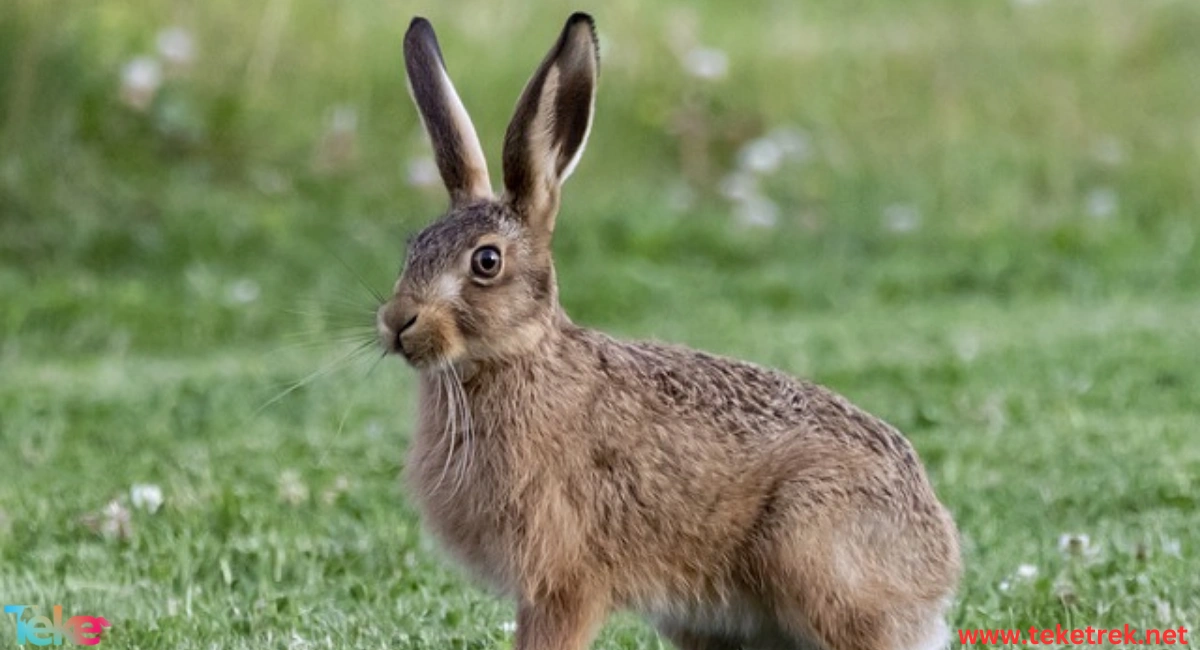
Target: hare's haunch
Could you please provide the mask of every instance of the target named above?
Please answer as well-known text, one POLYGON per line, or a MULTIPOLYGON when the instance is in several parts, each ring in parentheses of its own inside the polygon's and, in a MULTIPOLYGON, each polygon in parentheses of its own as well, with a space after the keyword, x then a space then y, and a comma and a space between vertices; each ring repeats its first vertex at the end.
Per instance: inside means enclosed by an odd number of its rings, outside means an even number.
POLYGON ((447 73, 431 25, 415 18, 403 42, 410 89, 434 147, 438 169, 452 199, 448 212, 412 239, 394 295, 377 313, 382 345, 405 358, 420 374, 420 412, 407 473, 426 523, 451 553, 477 576, 518 602, 516 650, 584 650, 608 613, 622 608, 641 612, 682 650, 721 649, 933 650, 947 643, 943 616, 960 573, 955 526, 937 499, 913 448, 899 432, 826 389, 756 365, 668 345, 623 342, 572 323, 560 306, 550 246, 563 183, 576 165, 590 133, 599 62, 592 18, 576 13, 524 89, 502 147, 504 194, 493 197, 483 150, 447 73))

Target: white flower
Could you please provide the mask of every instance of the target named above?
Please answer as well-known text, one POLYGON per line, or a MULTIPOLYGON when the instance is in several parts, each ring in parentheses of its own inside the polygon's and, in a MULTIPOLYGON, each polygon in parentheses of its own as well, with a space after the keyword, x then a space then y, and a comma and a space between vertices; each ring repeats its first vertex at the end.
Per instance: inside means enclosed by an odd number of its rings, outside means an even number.
POLYGON ((337 502, 342 495, 349 491, 350 487, 349 479, 344 476, 339 475, 329 487, 322 493, 321 500, 327 505, 331 505, 337 502))
POLYGON ((1174 610, 1172 604, 1168 601, 1156 598, 1154 602, 1155 603, 1156 613, 1161 623, 1170 623, 1172 619, 1172 614, 1174 610))
POLYGON ((286 470, 280 475, 278 487, 279 498, 290 505, 299 505, 307 501, 309 496, 309 491, 307 486, 303 482, 298 472, 291 470, 286 470))
POLYGON ((91 531, 98 534, 107 539, 115 539, 128 540, 132 535, 132 525, 129 511, 118 500, 114 499, 104 506, 100 511, 86 514, 81 519, 81 523, 91 531))
POLYGON ((1076 534, 1064 533, 1059 537, 1058 547, 1060 551, 1066 554, 1077 556, 1090 552, 1090 539, 1088 535, 1084 534, 1076 534))
POLYGON ((975 332, 967 331, 961 331, 954 337, 953 342, 954 351, 960 360, 964 362, 969 362, 974 360, 978 355, 980 348, 979 336, 975 332))
POLYGON ((246 278, 242 278, 230 284, 227 293, 227 298, 230 303, 237 304, 246 304, 254 302, 259 298, 260 292, 260 286, 254 281, 246 278))
POLYGON ((718 189, 722 196, 731 201, 744 201, 758 194, 757 179, 751 174, 744 171, 738 171, 727 175, 720 181, 718 189))
POLYGON ((794 126, 781 126, 771 130, 766 137, 776 144, 787 158, 799 161, 806 161, 811 156, 811 137, 804 131, 794 126))
POLYGON ((342 105, 334 108, 330 122, 330 129, 332 132, 345 133, 351 133, 355 132, 357 128, 358 116, 357 111, 354 107, 342 105))
POLYGON ((1022 564, 1017 567, 1016 576, 1025 579, 1030 579, 1036 577, 1038 573, 1038 569, 1035 565, 1027 564, 1022 564))
POLYGON ((184 69, 190 66, 195 58, 195 46, 194 39, 188 31, 182 27, 174 26, 162 30, 157 34, 156 42, 158 53, 169 66, 176 69, 184 69))
POLYGON ((383 423, 378 420, 370 420, 365 427, 365 434, 368 439, 373 440, 378 440, 383 437, 385 430, 383 423))
POLYGON ((758 227, 770 227, 776 225, 780 212, 778 206, 768 198, 759 194, 755 194, 736 203, 735 212, 738 219, 743 225, 758 227))
POLYGON ((507 621, 500 624, 500 628, 502 632, 509 633, 514 633, 516 630, 516 621, 507 621))
POLYGON ((778 170, 784 159, 784 151, 775 140, 768 137, 761 137, 750 141, 743 145, 738 154, 738 164, 741 169, 759 174, 769 174, 778 170))
POLYGON ((915 231, 921 224, 921 215, 916 207, 908 204, 893 204, 883 208, 883 221, 887 230, 896 233, 905 233, 915 231))
POLYGON ((1181 544, 1178 539, 1164 538, 1162 542, 1163 553, 1177 558, 1181 557, 1181 544))
POLYGON ((419 157, 410 160, 407 169, 407 181, 410 186, 423 188, 436 186, 439 181, 439 171, 435 162, 432 158, 426 157, 419 157))
POLYGON ((1088 192, 1085 198, 1085 211, 1091 217, 1097 219, 1108 219, 1115 215, 1119 206, 1118 196, 1115 191, 1110 188, 1101 187, 1093 189, 1088 192))
POLYGON ((705 80, 718 80, 724 78, 728 72, 729 64, 728 56, 723 50, 707 47, 694 47, 685 54, 683 60, 683 65, 686 72, 693 77, 705 80))
POLYGON ((121 70, 120 95, 123 102, 130 107, 143 112, 152 102, 162 82, 162 72, 161 65, 158 60, 151 57, 143 56, 129 61, 121 70))
POLYGON ((160 487, 153 484, 135 484, 131 487, 130 494, 131 501, 134 508, 147 511, 152 514, 156 513, 163 503, 163 495, 160 487))

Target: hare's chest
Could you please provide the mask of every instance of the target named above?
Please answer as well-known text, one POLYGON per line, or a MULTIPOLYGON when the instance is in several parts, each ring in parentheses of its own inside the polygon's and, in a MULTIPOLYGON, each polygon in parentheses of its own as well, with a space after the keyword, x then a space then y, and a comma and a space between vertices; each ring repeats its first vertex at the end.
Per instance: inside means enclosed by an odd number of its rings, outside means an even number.
POLYGON ((512 593, 514 586, 515 512, 509 496, 512 482, 501 450, 493 449, 493 441, 478 435, 479 431, 467 431, 451 437, 441 427, 419 430, 410 453, 407 478, 421 511, 423 525, 436 537, 443 548, 480 578, 505 593, 512 593))

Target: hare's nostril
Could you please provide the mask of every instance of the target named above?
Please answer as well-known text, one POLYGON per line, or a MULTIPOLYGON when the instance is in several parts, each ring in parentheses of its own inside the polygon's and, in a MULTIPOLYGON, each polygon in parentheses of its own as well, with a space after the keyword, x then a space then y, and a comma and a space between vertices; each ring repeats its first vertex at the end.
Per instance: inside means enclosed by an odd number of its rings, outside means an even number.
POLYGON ((403 336, 406 331, 410 330, 417 320, 417 315, 415 314, 407 319, 404 323, 394 330, 392 345, 393 350, 401 353, 405 353, 405 349, 403 341, 403 336))

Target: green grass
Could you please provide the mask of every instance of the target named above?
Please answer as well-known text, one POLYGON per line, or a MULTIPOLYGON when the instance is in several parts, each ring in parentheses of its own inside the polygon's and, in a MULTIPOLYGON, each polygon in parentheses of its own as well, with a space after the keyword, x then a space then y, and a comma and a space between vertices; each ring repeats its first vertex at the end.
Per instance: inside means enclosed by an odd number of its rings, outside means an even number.
MULTIPOLYGON (((576 320, 628 337, 657 337, 759 361, 829 385, 909 434, 963 533, 966 569, 953 627, 1195 627, 1200 618, 1200 252, 1200 5, 1182 0, 753 2, 739 9, 715 0, 694 4, 697 39, 729 54, 729 76, 717 82, 687 77, 669 44, 690 16, 678 6, 615 2, 593 7, 606 45, 597 120, 589 152, 567 187, 556 247, 564 302, 576 320), (780 210, 775 228, 743 227, 716 189, 744 142, 781 124, 807 133, 811 157, 787 164, 763 185, 780 210), (1087 534, 1086 553, 1060 551, 1062 534, 1087 534), (895 211, 917 215, 911 230, 887 225, 895 211), (681 113, 699 131, 676 135, 681 113), (708 164, 680 161, 699 147, 708 164)), ((426 152, 403 85, 398 42, 412 12, 426 12, 438 27, 448 64, 493 161, 515 96, 569 10, 551 3, 400 3, 275 0, 260 8, 225 0, 185 8, 164 3, 15 0, 0 7, 0 476, 0 600, 105 616, 114 624, 104 648, 506 648, 512 608, 470 585, 427 540, 399 482, 413 416, 413 375, 399 363, 365 355, 340 362, 371 322, 372 299, 358 281, 386 291, 401 260, 404 237, 442 209, 443 195, 405 183, 407 161, 426 152), (130 110, 116 96, 120 65, 153 47, 155 30, 176 20, 195 32, 200 51, 192 70, 168 81, 147 113, 130 110), (357 157, 331 172, 311 164, 334 105, 358 110, 357 157), (114 498, 131 511, 126 535, 103 535, 94 518, 114 498), (160 485, 166 501, 157 514, 132 508, 129 488, 143 483, 160 485)), ((620 617, 602 633, 599 649, 660 648, 658 639, 634 618, 620 617)), ((12 623, 3 619, 0 644, 11 643, 12 623)))

